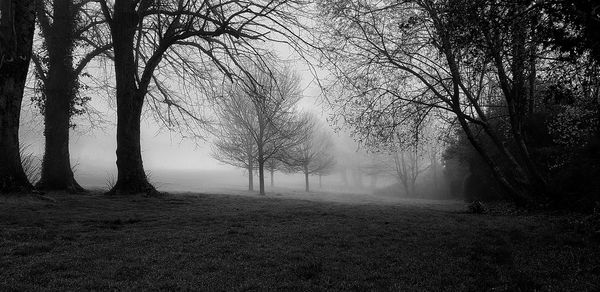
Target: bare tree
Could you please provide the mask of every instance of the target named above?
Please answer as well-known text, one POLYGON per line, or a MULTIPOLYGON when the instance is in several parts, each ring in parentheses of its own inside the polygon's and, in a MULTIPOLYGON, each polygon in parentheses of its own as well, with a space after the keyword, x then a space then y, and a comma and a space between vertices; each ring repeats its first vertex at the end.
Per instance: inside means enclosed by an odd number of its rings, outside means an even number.
POLYGON ((394 174, 393 171, 390 171, 390 161, 391 159, 389 153, 372 153, 367 156, 368 160, 362 167, 362 172, 370 177, 371 181, 370 189, 376 189, 378 180, 382 177, 386 177, 394 174))
POLYGON ((253 192, 254 188, 253 178, 256 165, 257 149, 255 141, 248 128, 258 127, 258 123, 253 123, 256 116, 251 103, 245 96, 237 95, 228 95, 220 101, 216 109, 218 121, 213 133, 216 138, 213 142, 212 151, 212 156, 219 161, 233 166, 242 168, 247 170, 248 174, 248 189, 253 192))
POLYGON ((117 160, 118 176, 117 181, 110 193, 155 193, 155 189, 147 180, 142 161, 140 142, 140 118, 146 95, 152 95, 152 88, 159 93, 157 100, 169 109, 174 108, 181 113, 195 115, 173 101, 168 90, 160 86, 156 73, 162 69, 161 61, 165 61, 181 77, 181 70, 186 70, 185 77, 202 81, 216 78, 210 74, 224 73, 232 78, 232 67, 239 67, 238 59, 244 56, 261 54, 251 41, 261 39, 269 39, 268 33, 275 31, 285 25, 289 17, 286 10, 298 1, 208 1, 174 1, 118 0, 113 1, 98 0, 110 28, 113 43, 117 97, 117 160), (191 52, 195 52, 196 62, 181 62, 191 52), (197 68, 204 68, 206 72, 197 68))
POLYGON ((473 146, 482 157, 509 196, 519 203, 527 204, 546 193, 545 181, 531 158, 523 132, 523 126, 529 97, 526 82, 533 73, 535 41, 531 29, 535 10, 524 2, 493 5, 485 1, 453 1, 446 3, 429 0, 387 3, 376 1, 320 1, 321 21, 321 34, 317 46, 325 63, 338 78, 330 89, 348 98, 333 99, 343 120, 356 127, 357 134, 366 142, 393 140, 396 127, 407 123, 420 122, 432 114, 457 121, 473 146), (496 106, 505 106, 510 120, 510 132, 501 134, 492 126, 494 121, 489 110, 496 106), (504 141, 503 134, 508 134, 516 147, 511 149, 504 141), (491 142, 487 148, 483 140, 491 142))
POLYGON ((97 32, 104 23, 102 16, 90 0, 54 0, 41 2, 37 7, 38 21, 43 41, 42 49, 35 52, 33 58, 41 94, 37 95, 37 102, 44 115, 45 129, 45 150, 40 181, 35 185, 39 189, 62 189, 74 191, 84 190, 74 178, 69 155, 69 131, 71 127, 71 117, 85 112, 85 104, 88 99, 79 94, 80 86, 79 80, 89 62, 97 56, 110 50, 111 44, 103 44, 101 38, 97 37, 97 32), (86 41, 94 41, 93 45, 86 44, 86 41), (82 56, 76 59, 75 54, 82 56))
POLYGON ((300 131, 302 125, 297 119, 294 107, 301 98, 297 76, 287 68, 279 69, 272 67, 261 67, 255 66, 244 79, 234 83, 223 99, 221 107, 227 111, 227 116, 230 120, 234 120, 243 130, 244 134, 251 137, 256 148, 256 160, 259 173, 259 191, 261 195, 265 195, 264 176, 265 163, 270 159, 275 158, 284 150, 295 146, 298 142, 297 135, 300 131))
POLYGON ((424 163, 422 153, 420 153, 417 146, 413 146, 412 149, 397 152, 393 154, 394 164, 394 170, 397 178, 404 188, 405 194, 410 197, 416 197, 416 183, 419 176, 431 166, 424 163))
POLYGON ((270 174, 270 186, 274 188, 274 175, 275 171, 282 169, 283 165, 283 164, 280 158, 274 157, 269 158, 265 163, 265 168, 270 174))
POLYGON ((1 0, 0 5, 0 193, 31 190, 32 186, 23 169, 19 147, 19 127, 21 107, 24 89, 31 57, 36 14, 35 9, 36 1, 32 0, 1 0))
POLYGON ((309 175, 314 174, 325 174, 332 170, 335 165, 335 159, 333 153, 333 142, 329 133, 323 130, 316 117, 310 114, 305 114, 302 122, 304 126, 303 131, 304 133, 300 135, 301 141, 298 146, 291 149, 288 154, 287 163, 293 169, 300 171, 304 174, 305 182, 305 191, 310 192, 309 179, 309 175))

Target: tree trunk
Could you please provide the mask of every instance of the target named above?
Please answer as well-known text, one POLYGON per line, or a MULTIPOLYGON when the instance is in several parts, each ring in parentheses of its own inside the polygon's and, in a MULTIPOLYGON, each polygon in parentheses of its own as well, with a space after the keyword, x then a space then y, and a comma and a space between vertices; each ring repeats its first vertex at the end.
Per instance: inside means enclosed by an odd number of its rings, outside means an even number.
POLYGON ((322 176, 323 175, 319 174, 319 188, 322 189, 322 176))
POLYGON ((412 178, 410 182, 410 191, 411 197, 415 197, 417 196, 416 187, 416 176, 412 178))
POLYGON ((264 155, 262 147, 258 147, 258 154, 259 174, 259 194, 261 195, 265 195, 264 173, 264 164, 265 162, 264 155))
POLYGON ((305 183, 305 191, 308 192, 310 191, 309 186, 309 176, 308 167, 306 166, 304 167, 305 183))
POLYGON ((113 21, 111 25, 111 31, 113 42, 115 64, 117 104, 117 151, 116 149, 118 175, 116 183, 108 194, 130 194, 143 193, 147 195, 152 195, 156 193, 156 189, 148 182, 143 166, 140 141, 140 121, 145 93, 137 89, 135 78, 137 69, 134 59, 134 38, 137 22, 137 15, 135 11, 135 6, 131 0, 121 0, 115 2, 113 21))
POLYGON ((20 0, 18 1, 2 1, 2 9, 0 19, 0 193, 27 191, 31 190, 32 186, 28 179, 22 166, 19 148, 19 131, 20 113, 25 83, 31 57, 35 19, 35 0, 20 0))
POLYGON ((259 160, 259 194, 261 195, 265 195, 265 191, 264 176, 264 162, 261 162, 261 160, 259 160))
POLYGON ((270 172, 270 186, 273 187, 274 187, 274 169, 271 169, 270 172))
POLYGON ((405 197, 411 197, 410 191, 407 179, 403 178, 401 179, 402 183, 405 193, 405 197))
POLYGON ((44 110, 45 128, 45 149, 41 177, 37 185, 38 189, 57 190, 84 191, 82 187, 75 181, 71 166, 69 150, 69 137, 71 104, 75 97, 77 77, 73 65, 73 57, 72 52, 74 43, 73 36, 74 15, 72 0, 55 0, 53 25, 46 39, 46 43, 49 56, 48 64, 49 68, 44 84, 45 104, 44 110))
POLYGON ((248 169, 248 187, 249 191, 254 191, 253 176, 253 166, 250 162, 248 169))
MULTIPOLYGON (((522 205, 528 205, 531 201, 530 193, 519 186, 515 181, 515 177, 514 172, 519 173, 521 165, 516 162, 506 148, 489 129, 489 127, 483 126, 485 131, 503 156, 505 156, 510 163, 514 163, 514 168, 511 173, 503 171, 490 154, 475 138, 470 128, 468 123, 463 116, 460 99, 461 93, 460 87, 462 83, 461 76, 448 34, 444 31, 448 28, 437 22, 436 27, 439 31, 445 32, 441 36, 442 51, 446 58, 452 77, 452 91, 451 102, 452 110, 456 115, 459 122, 467 137, 471 144, 481 156, 485 162, 490 168, 493 174, 496 179, 515 203, 522 205)), ((499 55, 495 54, 495 61, 499 70, 504 68, 499 55)), ((501 84, 505 93, 505 97, 509 98, 506 93, 507 86, 503 85, 502 74, 497 73, 501 84)), ((480 107, 474 107, 480 117, 485 122, 485 116, 482 112, 480 107)), ((509 104, 507 109, 511 110, 511 105, 509 104)), ((512 112, 511 114, 511 122, 512 120, 512 112)))

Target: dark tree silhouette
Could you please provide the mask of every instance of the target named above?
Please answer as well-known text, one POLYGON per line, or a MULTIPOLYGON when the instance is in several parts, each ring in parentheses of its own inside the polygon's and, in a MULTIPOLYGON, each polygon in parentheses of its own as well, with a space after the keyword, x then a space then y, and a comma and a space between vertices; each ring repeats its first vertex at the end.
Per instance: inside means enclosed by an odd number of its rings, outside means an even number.
POLYGON ((24 88, 28 72, 29 64, 31 57, 36 14, 35 10, 36 0, 1 0, 0 5, 0 193, 31 190, 32 186, 23 170, 20 154, 19 133, 20 114, 24 88))
POLYGON ((84 111, 80 108, 87 100, 78 95, 79 87, 79 78, 88 63, 95 57, 109 50, 112 44, 102 44, 100 39, 94 37, 94 33, 103 23, 101 16, 93 11, 95 7, 91 7, 91 0, 74 1, 70 0, 55 0, 51 1, 42 1, 37 7, 38 21, 44 43, 45 50, 35 53, 33 59, 41 88, 41 95, 37 99, 44 115, 45 129, 45 149, 40 180, 36 185, 37 189, 50 190, 59 190, 82 191, 83 189, 74 178, 70 160, 69 147, 69 133, 71 116, 84 111), (76 46, 76 42, 83 43, 83 40, 95 40, 94 46, 76 46), (79 49, 78 54, 83 50, 83 55, 76 63, 74 59, 74 52, 79 49))

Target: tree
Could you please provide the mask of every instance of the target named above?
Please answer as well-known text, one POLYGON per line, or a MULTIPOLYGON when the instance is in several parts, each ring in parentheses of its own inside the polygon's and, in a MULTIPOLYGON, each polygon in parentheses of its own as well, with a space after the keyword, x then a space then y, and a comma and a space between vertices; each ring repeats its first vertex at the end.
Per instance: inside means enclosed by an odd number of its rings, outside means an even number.
POLYGON ((265 164, 265 169, 269 171, 270 175, 270 186, 274 188, 274 172, 280 169, 283 165, 280 159, 275 157, 272 157, 266 161, 265 164))
MULTIPOLYGON (((117 163, 118 175, 116 183, 110 193, 156 193, 155 188, 148 182, 143 166, 140 142, 140 118, 146 95, 154 88, 165 99, 160 101, 169 108, 174 107, 186 113, 190 113, 176 105, 166 92, 157 82, 156 73, 161 67, 161 61, 177 65, 175 72, 188 69, 194 65, 200 66, 210 72, 207 64, 211 63, 221 72, 232 78, 232 67, 236 67, 240 64, 238 60, 244 56, 260 54, 260 50, 252 45, 251 40, 268 39, 267 34, 285 25, 291 19, 285 12, 296 1, 183 1, 115 0, 112 6, 110 1, 99 0, 104 15, 109 25, 113 46, 116 78, 117 120, 117 163), (200 61, 190 62, 179 62, 192 51, 181 52, 177 49, 182 47, 195 49, 199 55, 194 55, 200 61)), ((208 75, 202 70, 194 69, 193 74, 185 75, 190 78, 209 79, 216 77, 208 75)))
POLYGON ((44 115, 45 129, 45 148, 40 181, 35 185, 39 189, 61 189, 75 191, 82 191, 83 189, 74 178, 70 160, 69 147, 69 131, 71 127, 71 116, 84 113, 83 105, 87 102, 87 98, 80 96, 79 91, 80 87, 79 80, 89 62, 95 57, 109 50, 112 44, 102 44, 100 38, 95 37, 96 32, 103 23, 102 16, 95 12, 90 0, 73 1, 69 0, 55 0, 51 1, 42 1, 37 7, 38 21, 44 44, 43 49, 36 53, 33 57, 41 94, 36 99, 44 115), (84 40, 94 40, 94 46, 75 45, 84 42, 84 40), (73 56, 77 53, 82 53, 82 57, 77 60, 73 56))
POLYGON ((248 174, 248 187, 249 191, 254 191, 254 185, 253 180, 257 154, 255 141, 248 128, 256 129, 258 123, 253 123, 255 119, 255 113, 249 99, 241 95, 226 95, 219 103, 217 107, 217 115, 218 121, 217 126, 214 132, 216 139, 213 143, 212 152, 212 156, 219 161, 233 166, 242 168, 247 170, 248 174))
POLYGON ((319 125, 316 117, 307 113, 302 119, 303 131, 300 137, 301 141, 298 145, 290 150, 288 154, 287 163, 291 168, 300 171, 304 174, 305 182, 305 191, 310 192, 309 181, 309 175, 314 174, 321 174, 328 173, 335 165, 335 160, 332 153, 333 143, 330 137, 329 133, 325 132, 319 125))
POLYGON ((535 65, 539 41, 535 37, 536 9, 532 9, 532 2, 496 3, 492 1, 405 1, 397 3, 387 3, 375 1, 321 1, 322 42, 316 45, 337 79, 330 89, 350 98, 333 99, 331 103, 338 104, 343 121, 355 126, 358 135, 368 143, 392 140, 397 126, 421 121, 431 114, 458 122, 470 142, 481 156, 505 191, 515 201, 524 205, 550 197, 546 178, 532 158, 524 125, 529 113, 535 78, 535 65), (502 107, 508 119, 508 131, 502 132, 493 126, 499 118, 490 115, 496 107, 502 107), (484 140, 490 143, 484 148, 484 140))
POLYGON ((264 168, 268 160, 278 156, 286 149, 294 147, 298 142, 298 134, 302 126, 294 112, 294 107, 301 98, 297 76, 287 68, 279 69, 272 67, 264 67, 254 66, 252 70, 248 70, 245 78, 233 84, 224 97, 223 107, 227 109, 227 115, 228 119, 235 121, 245 134, 251 137, 256 148, 256 161, 259 174, 259 191, 261 195, 265 195, 264 176, 264 168))
POLYGON ((600 5, 597 1, 591 0, 568 0, 564 1, 545 1, 541 3, 544 12, 547 16, 541 24, 541 31, 547 45, 558 49, 563 52, 567 52, 576 55, 590 53, 595 62, 600 63, 600 5))
POLYGON ((31 190, 32 186, 24 172, 19 151, 19 130, 20 114, 24 88, 28 72, 29 64, 31 57, 36 14, 35 10, 36 0, 1 0, 0 5, 0 193, 31 190))
POLYGON ((416 183, 419 176, 431 166, 429 165, 424 165, 422 157, 422 153, 419 153, 419 146, 413 146, 412 149, 408 149, 407 151, 399 151, 393 154, 395 176, 404 188, 405 194, 409 197, 414 197, 417 195, 416 190, 416 183))

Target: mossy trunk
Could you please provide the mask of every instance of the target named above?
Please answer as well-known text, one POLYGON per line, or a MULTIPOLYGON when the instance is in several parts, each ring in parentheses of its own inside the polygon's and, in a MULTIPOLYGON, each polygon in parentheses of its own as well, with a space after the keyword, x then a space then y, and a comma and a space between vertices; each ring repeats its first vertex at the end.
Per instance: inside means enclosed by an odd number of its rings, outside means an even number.
POLYGON ((38 189, 57 190, 82 191, 83 189, 75 180, 70 161, 69 144, 69 137, 71 105, 75 97, 77 77, 73 65, 73 48, 74 44, 73 33, 75 17, 73 3, 69 0, 54 0, 54 14, 52 26, 45 37, 48 53, 48 72, 44 83, 45 105, 44 109, 45 129, 45 149, 41 177, 37 185, 38 189))

